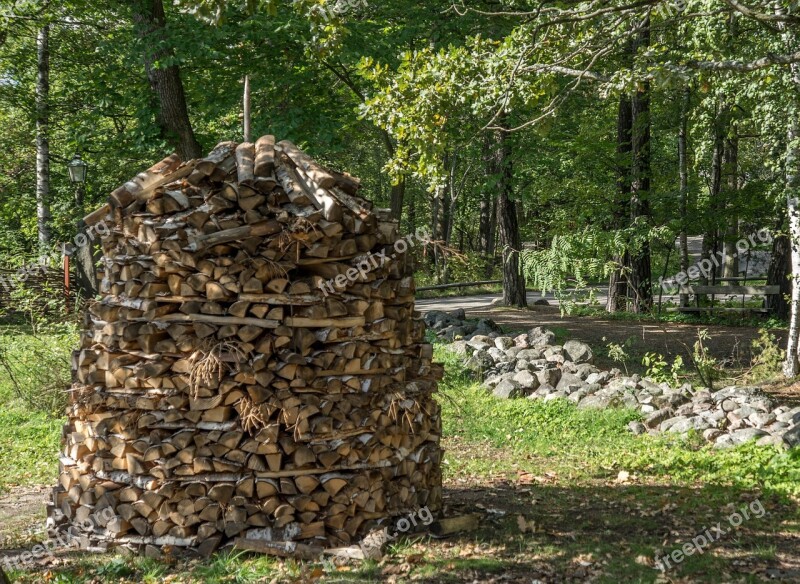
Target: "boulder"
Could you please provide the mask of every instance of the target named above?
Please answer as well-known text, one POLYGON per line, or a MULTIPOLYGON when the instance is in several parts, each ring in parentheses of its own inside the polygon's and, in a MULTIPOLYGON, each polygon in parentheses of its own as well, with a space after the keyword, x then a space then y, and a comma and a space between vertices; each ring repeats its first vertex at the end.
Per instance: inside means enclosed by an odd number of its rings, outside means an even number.
POLYGON ((749 441, 757 439, 767 435, 767 432, 756 428, 744 428, 746 429, 737 430, 729 434, 734 445, 738 445, 743 444, 749 441))
POLYGON ((589 395, 582 399, 578 404, 578 409, 604 409, 612 407, 613 399, 596 395, 589 395))
POLYGON ((528 341, 530 346, 535 347, 544 347, 554 344, 556 338, 554 332, 539 327, 535 327, 528 332, 528 341))
POLYGON ((593 353, 590 347, 585 343, 575 340, 570 340, 565 343, 563 347, 564 351, 569 359, 573 362, 578 364, 585 363, 590 363, 593 359, 593 353))
POLYGON ((640 435, 645 434, 647 430, 644 425, 640 422, 636 421, 631 421, 627 427, 629 431, 635 435, 640 435))
POLYGON ((538 388, 540 384, 536 376, 527 370, 517 372, 514 376, 512 380, 519 384, 520 387, 525 390, 534 390, 538 388))
POLYGON ((784 433, 782 437, 785 443, 791 448, 795 447, 800 446, 800 424, 797 424, 784 433))
POLYGON ((505 351, 509 349, 515 345, 513 339, 509 337, 501 337, 494 338, 494 343, 496 348, 500 350, 505 351))
POLYGON ((505 379, 496 386, 493 392, 493 396, 503 399, 510 399, 520 397, 522 396, 522 392, 518 383, 510 379, 505 379))
POLYGON ((465 367, 473 371, 482 372, 492 368, 494 365, 494 360, 486 351, 478 350, 465 362, 465 367))
POLYGON ((582 388, 587 384, 580 378, 573 374, 565 372, 562 372, 561 377, 556 386, 556 389, 560 391, 565 391, 569 393, 582 388))

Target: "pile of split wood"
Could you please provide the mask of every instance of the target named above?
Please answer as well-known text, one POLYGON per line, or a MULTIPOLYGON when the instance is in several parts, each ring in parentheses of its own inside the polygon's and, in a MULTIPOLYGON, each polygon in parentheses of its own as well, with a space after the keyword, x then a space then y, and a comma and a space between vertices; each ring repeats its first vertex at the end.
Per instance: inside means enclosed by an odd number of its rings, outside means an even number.
POLYGON ((397 238, 397 224, 358 195, 359 180, 321 167, 291 143, 266 136, 254 143, 221 143, 207 158, 184 163, 173 155, 114 191, 107 204, 84 220, 102 234, 105 273, 100 300, 89 307, 80 351, 75 351, 73 399, 63 437, 60 478, 49 520, 55 530, 66 525, 83 530, 84 545, 106 547, 110 544, 192 546, 206 553, 237 539, 331 546, 357 542, 372 529, 425 506, 435 512, 441 504, 440 409, 432 397, 442 370, 432 363, 432 346, 423 344, 424 324, 414 311, 414 285, 404 255, 330 294, 319 287, 372 255, 388 250, 397 238))

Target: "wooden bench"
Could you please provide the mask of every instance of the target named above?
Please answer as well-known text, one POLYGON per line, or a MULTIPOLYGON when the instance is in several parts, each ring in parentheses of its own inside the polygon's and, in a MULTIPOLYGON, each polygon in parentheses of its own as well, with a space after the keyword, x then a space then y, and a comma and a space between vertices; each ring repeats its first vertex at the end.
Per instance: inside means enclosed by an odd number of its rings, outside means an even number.
POLYGON ((747 312, 768 313, 771 309, 763 308, 752 308, 743 306, 747 296, 758 296, 763 297, 780 294, 780 286, 752 286, 740 285, 726 286, 693 285, 680 287, 679 295, 693 295, 695 300, 695 307, 678 307, 678 311, 687 313, 696 312, 747 312), (736 308, 714 306, 715 296, 742 296, 742 307, 736 308), (701 307, 699 303, 702 295, 711 295, 711 306, 701 307))

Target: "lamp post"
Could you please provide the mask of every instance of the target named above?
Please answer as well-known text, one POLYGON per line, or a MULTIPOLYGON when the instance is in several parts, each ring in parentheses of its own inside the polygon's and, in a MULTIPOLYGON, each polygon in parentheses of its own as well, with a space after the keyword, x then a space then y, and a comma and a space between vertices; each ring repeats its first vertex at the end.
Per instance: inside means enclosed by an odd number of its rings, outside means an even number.
MULTIPOLYGON (((70 255, 74 256, 77 289, 84 298, 92 298, 96 295, 98 288, 95 268, 94 247, 88 240, 85 245, 76 246, 69 255, 65 255, 65 275, 69 274, 70 255)), ((77 233, 82 234, 86 228, 83 219, 84 189, 87 177, 88 165, 77 152, 67 166, 69 174, 70 182, 76 185, 76 202, 80 218, 77 225, 77 233)))
POLYGON ((76 153, 71 161, 67 165, 71 183, 76 184, 76 202, 80 210, 82 211, 84 194, 84 189, 88 168, 88 164, 82 160, 80 155, 76 153))

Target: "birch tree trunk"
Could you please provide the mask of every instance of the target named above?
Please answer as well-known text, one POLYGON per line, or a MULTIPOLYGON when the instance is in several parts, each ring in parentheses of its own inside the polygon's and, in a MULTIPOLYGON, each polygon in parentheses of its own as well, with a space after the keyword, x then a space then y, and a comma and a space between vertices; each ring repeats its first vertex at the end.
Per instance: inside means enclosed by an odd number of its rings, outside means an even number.
POLYGON ((736 245, 739 236, 738 215, 736 211, 737 201, 737 194, 740 188, 739 155, 739 141, 736 126, 732 124, 731 131, 731 136, 727 141, 725 152, 725 172, 727 176, 726 205, 728 211, 727 224, 724 241, 725 258, 723 270, 723 278, 733 278, 738 276, 739 268, 738 253, 736 245))
POLYGON ((800 65, 794 64, 792 68, 792 75, 795 88, 792 101, 793 106, 789 121, 787 134, 786 179, 787 210, 789 222, 789 235, 791 243, 791 255, 792 295, 790 311, 790 323, 784 372, 787 378, 795 378, 798 374, 798 336, 800 332, 800 167, 800 127, 797 120, 797 116, 800 112, 798 107, 800 86, 800 65))
POLYGON ((38 69, 36 91, 36 146, 37 150, 36 161, 37 184, 36 189, 38 242, 41 254, 45 254, 51 245, 49 196, 50 184, 49 125, 50 54, 49 49, 49 24, 39 30, 37 37, 37 65, 38 69))

